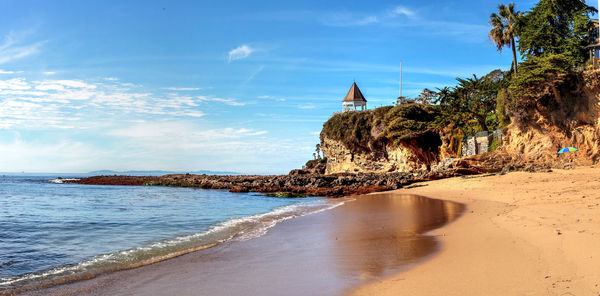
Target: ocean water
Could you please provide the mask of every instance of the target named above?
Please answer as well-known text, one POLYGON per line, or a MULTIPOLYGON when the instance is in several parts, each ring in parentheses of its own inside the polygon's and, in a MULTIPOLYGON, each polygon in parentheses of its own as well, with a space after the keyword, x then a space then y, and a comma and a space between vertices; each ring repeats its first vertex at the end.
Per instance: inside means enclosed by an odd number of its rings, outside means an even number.
POLYGON ((118 186, 102 186, 71 184, 60 184, 54 177, 0 176, 0 292, 28 286, 45 286, 93 276, 101 273, 144 265, 209 247, 230 240, 245 240, 260 236, 279 221, 333 208, 343 203, 321 198, 289 199, 274 198, 252 193, 231 193, 226 191, 185 188, 118 186))

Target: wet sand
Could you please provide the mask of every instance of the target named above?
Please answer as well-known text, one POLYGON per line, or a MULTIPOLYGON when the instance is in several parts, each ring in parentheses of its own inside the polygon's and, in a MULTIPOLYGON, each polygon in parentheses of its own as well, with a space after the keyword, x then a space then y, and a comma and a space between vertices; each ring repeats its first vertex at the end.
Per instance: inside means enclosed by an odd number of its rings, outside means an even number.
POLYGON ((521 172, 498 176, 455 178, 417 184, 422 187, 395 191, 401 194, 419 194, 466 204, 467 209, 461 218, 443 228, 435 230, 430 234, 439 236, 444 250, 427 261, 407 271, 364 286, 354 291, 353 295, 600 295, 600 169, 587 167, 570 170, 556 170, 552 172, 532 173, 521 172))
POLYGON ((433 256, 441 247, 439 241, 426 233, 456 219, 463 211, 464 207, 460 204, 410 195, 388 194, 375 194, 355 198, 344 205, 331 210, 281 222, 261 237, 241 242, 232 242, 144 267, 107 274, 92 279, 30 293, 32 295, 341 295, 360 285, 391 276, 433 256))

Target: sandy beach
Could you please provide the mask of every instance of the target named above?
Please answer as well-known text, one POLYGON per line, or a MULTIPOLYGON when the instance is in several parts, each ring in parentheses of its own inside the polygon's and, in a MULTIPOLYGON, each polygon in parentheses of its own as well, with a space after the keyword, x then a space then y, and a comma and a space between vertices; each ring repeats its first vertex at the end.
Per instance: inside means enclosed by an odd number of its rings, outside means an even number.
POLYGON ((335 209, 281 222, 263 236, 243 242, 234 242, 136 269, 107 274, 93 279, 30 293, 36 295, 274 295, 318 295, 600 295, 600 193, 600 168, 581 167, 571 170, 557 170, 536 173, 518 172, 500 175, 461 177, 415 184, 406 189, 358 197, 335 209))
POLYGON ((520 172, 493 176, 478 176, 470 178, 455 178, 424 183, 420 187, 398 190, 397 193, 421 195, 464 203, 467 207, 465 214, 453 224, 429 233, 438 237, 443 245, 443 251, 426 262, 407 271, 357 289, 350 295, 600 295, 600 186, 600 169, 587 167, 570 170, 555 170, 551 172, 535 173, 520 172))
MULTIPOLYGON (((464 211, 464 205, 418 196, 383 193, 369 196, 360 196, 346 199, 344 204, 333 209, 281 222, 260 237, 242 241, 233 240, 218 246, 138 268, 105 274, 91 279, 28 293, 32 295, 291 295, 339 295, 347 293, 357 286, 396 274, 435 255, 441 248, 440 241, 432 236, 423 234, 457 219, 464 211)), ((340 203, 340 199, 332 199, 332 203, 340 203)))

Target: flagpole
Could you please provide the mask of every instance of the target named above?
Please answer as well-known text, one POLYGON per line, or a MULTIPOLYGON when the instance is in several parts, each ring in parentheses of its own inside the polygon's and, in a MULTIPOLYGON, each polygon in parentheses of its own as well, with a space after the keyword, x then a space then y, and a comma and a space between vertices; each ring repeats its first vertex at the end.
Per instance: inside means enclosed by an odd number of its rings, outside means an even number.
POLYGON ((400 59, 400 72, 399 89, 399 97, 402 97, 402 62, 400 59))

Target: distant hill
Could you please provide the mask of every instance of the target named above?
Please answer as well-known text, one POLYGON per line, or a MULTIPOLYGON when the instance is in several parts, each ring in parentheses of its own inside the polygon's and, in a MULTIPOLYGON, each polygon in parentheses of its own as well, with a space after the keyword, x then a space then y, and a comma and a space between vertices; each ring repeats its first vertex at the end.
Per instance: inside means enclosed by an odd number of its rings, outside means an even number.
POLYGON ((170 174, 185 174, 185 173, 202 175, 200 174, 215 175, 239 175, 241 174, 236 172, 216 171, 205 170, 193 171, 165 171, 161 170, 143 171, 133 170, 125 171, 103 170, 98 170, 96 171, 92 171, 87 174, 90 175, 119 175, 142 176, 160 176, 170 174))

